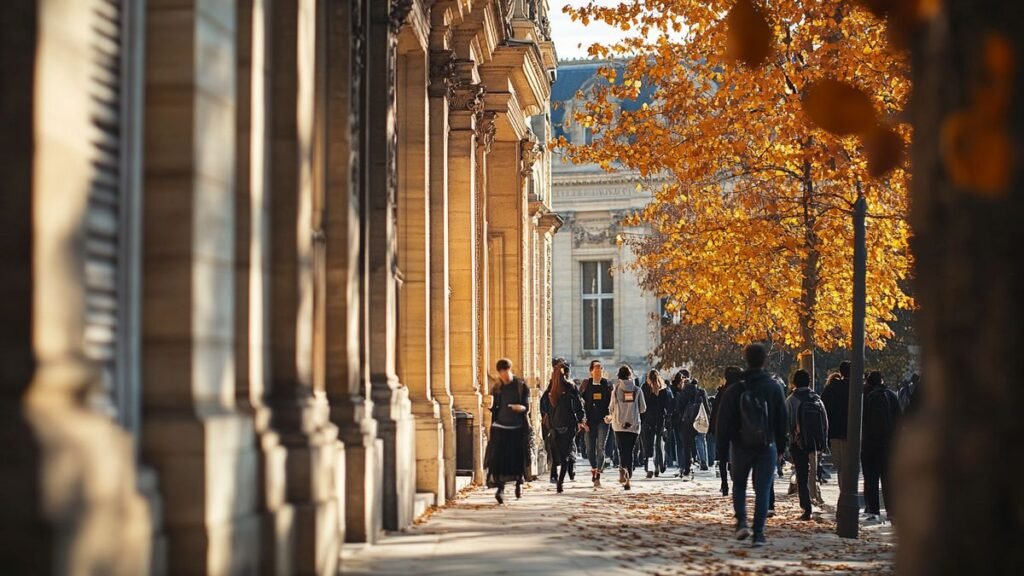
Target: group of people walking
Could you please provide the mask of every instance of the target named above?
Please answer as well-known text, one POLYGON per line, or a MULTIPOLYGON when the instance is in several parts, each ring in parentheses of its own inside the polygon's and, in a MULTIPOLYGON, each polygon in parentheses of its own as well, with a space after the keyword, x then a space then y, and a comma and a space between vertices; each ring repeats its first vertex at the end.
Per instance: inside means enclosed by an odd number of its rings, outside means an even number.
MULTIPOLYGON (((576 384, 570 377, 568 362, 556 357, 550 380, 539 401, 544 439, 556 492, 563 493, 566 477, 574 478, 578 438, 590 464, 592 484, 598 489, 610 457, 618 467, 618 480, 624 490, 631 490, 634 470, 642 463, 648 479, 665 473, 673 462, 679 469, 677 477, 691 479, 695 463, 705 470, 716 462, 723 497, 732 494, 737 540, 751 538, 754 546, 765 545, 765 525, 774 508, 774 478, 784 459, 792 462, 803 520, 811 520, 814 501, 821 502, 816 482, 826 477, 818 458, 828 452, 838 473, 846 464, 846 436, 850 383, 850 363, 841 363, 838 374, 830 376, 821 396, 814 392, 811 374, 801 369, 793 374, 789 395, 785 382, 765 369, 768 351, 762 344, 752 344, 744 350, 746 370, 733 366, 725 369, 724 382, 711 397, 685 370, 677 372, 668 386, 658 371, 649 371, 642 385, 628 364, 619 367, 613 382, 605 378, 602 363, 595 359, 589 366, 590 377, 576 384), (751 481, 755 497, 752 526, 747 520, 747 484, 751 481)), ((881 519, 880 493, 885 499, 888 518, 893 517, 888 471, 889 455, 899 417, 919 404, 917 375, 896 394, 886 387, 881 373, 871 372, 863 385, 864 400, 861 459, 864 475, 865 510, 869 518, 881 519)), ((514 482, 519 499, 529 457, 529 387, 513 374, 510 361, 503 359, 497 363, 499 381, 492 391, 492 428, 485 459, 489 485, 496 488, 496 500, 503 503, 505 483, 514 482)))

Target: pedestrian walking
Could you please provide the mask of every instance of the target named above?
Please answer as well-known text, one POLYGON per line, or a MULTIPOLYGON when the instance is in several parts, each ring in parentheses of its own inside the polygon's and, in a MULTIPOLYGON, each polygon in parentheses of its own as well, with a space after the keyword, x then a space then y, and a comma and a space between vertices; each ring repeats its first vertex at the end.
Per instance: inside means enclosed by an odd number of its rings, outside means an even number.
POLYGON ((675 446, 676 464, 679 470, 675 477, 688 477, 691 464, 685 460, 690 452, 685 446, 688 436, 684 430, 688 427, 682 423, 683 409, 683 391, 685 382, 689 376, 689 372, 685 370, 680 370, 672 377, 671 388, 673 394, 669 416, 669 420, 672 432, 670 439, 675 446))
POLYGON ((800 505, 803 512, 801 520, 810 520, 812 516, 812 501, 809 483, 813 483, 811 461, 819 450, 824 449, 827 443, 828 429, 827 413, 823 402, 810 386, 811 382, 810 374, 804 370, 797 370, 792 379, 794 389, 786 401, 788 417, 788 428, 790 441, 789 452, 795 469, 797 489, 800 505))
POLYGON ((608 414, 611 399, 612 387, 608 380, 603 377, 603 366, 599 360, 593 360, 590 365, 590 377, 581 383, 581 395, 586 418, 585 434, 587 455, 591 467, 592 481, 595 488, 601 487, 600 477, 605 466, 606 453, 605 449, 610 427, 604 420, 608 414))
POLYGON ((693 426, 696 432, 693 440, 696 453, 696 459, 702 471, 708 471, 710 459, 709 460, 706 438, 709 427, 709 419, 711 408, 710 400, 707 393, 696 378, 691 380, 690 384, 701 398, 701 404, 698 408, 698 413, 694 420, 693 426))
MULTIPOLYGON (((710 414, 710 408, 705 391, 697 385, 697 381, 685 378, 678 400, 674 402, 674 413, 678 415, 677 421, 680 425, 682 436, 682 449, 680 477, 691 477, 693 473, 692 468, 692 463, 696 455, 699 459, 699 452, 695 453, 698 433, 694 425, 703 407, 705 414, 710 414)), ((705 460, 701 462, 702 470, 708 470, 705 453, 705 460)))
POLYGON ((719 425, 719 415, 725 391, 731 386, 739 382, 742 376, 742 369, 736 366, 730 366, 725 369, 724 376, 724 383, 717 389, 716 400, 712 407, 711 422, 711 429, 715 431, 716 441, 719 447, 716 453, 717 457, 718 471, 721 483, 721 491, 723 496, 729 496, 729 444, 723 441, 718 429, 719 425))
POLYGON ((820 396, 825 406, 829 423, 829 446, 833 464, 838 476, 840 491, 844 491, 842 470, 847 456, 846 448, 848 423, 848 406, 850 386, 850 362, 844 360, 839 367, 839 375, 830 377, 820 396))
POLYGON ((888 467, 894 433, 900 416, 899 401, 895 393, 886 387, 881 373, 876 371, 869 374, 864 391, 864 407, 861 462, 863 470, 865 506, 869 521, 882 519, 879 495, 879 483, 881 483, 882 497, 885 501, 887 514, 890 519, 894 517, 893 495, 890 489, 888 467))
POLYGON ((630 480, 632 475, 634 448, 641 430, 641 416, 646 410, 646 402, 640 389, 632 379, 632 371, 628 366, 622 365, 618 371, 618 379, 614 387, 607 420, 611 425, 615 435, 620 460, 619 464, 620 480, 625 490, 631 490, 630 480))
POLYGON ((514 482, 516 499, 521 498, 526 465, 530 455, 529 448, 530 428, 527 415, 530 402, 530 390, 524 381, 514 375, 512 361, 503 357, 495 365, 499 377, 496 385, 491 391, 492 400, 491 405, 492 422, 483 466, 487 469, 487 486, 496 488, 495 497, 499 504, 504 504, 504 491, 506 483, 514 482))
POLYGON ((549 419, 549 430, 550 438, 548 443, 551 448, 553 461, 560 467, 556 482, 557 492, 563 492, 565 478, 575 457, 574 442, 577 433, 586 423, 585 415, 577 388, 568 378, 568 364, 560 360, 553 369, 547 391, 543 395, 541 402, 546 409, 549 419))
POLYGON ((900 388, 897 395, 902 414, 906 414, 909 410, 913 397, 917 390, 920 382, 920 375, 914 372, 909 381, 905 382, 900 388))
POLYGON ((651 370, 648 374, 642 390, 646 406, 642 419, 642 442, 644 450, 643 461, 647 478, 657 477, 666 470, 662 446, 664 435, 665 424, 672 404, 672 394, 657 370, 651 370), (654 470, 649 469, 650 458, 654 458, 654 470))
POLYGON ((746 347, 744 354, 748 368, 739 383, 724 390, 718 417, 718 433, 721 443, 730 446, 730 462, 733 472, 734 489, 732 497, 736 520, 735 536, 740 541, 752 536, 746 513, 746 491, 748 478, 753 470, 755 501, 753 524, 753 546, 758 547, 766 544, 765 530, 770 494, 779 447, 786 447, 787 431, 787 418, 784 394, 773 375, 766 371, 767 350, 762 344, 752 344, 746 347))

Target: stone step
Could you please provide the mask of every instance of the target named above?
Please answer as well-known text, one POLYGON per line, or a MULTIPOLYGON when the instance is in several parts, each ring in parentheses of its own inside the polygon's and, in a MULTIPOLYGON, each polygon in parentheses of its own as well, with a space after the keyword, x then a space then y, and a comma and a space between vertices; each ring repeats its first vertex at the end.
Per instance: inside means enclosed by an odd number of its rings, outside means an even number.
POLYGON ((466 488, 472 485, 472 476, 465 476, 457 475, 455 479, 456 489, 456 493, 460 492, 466 488))

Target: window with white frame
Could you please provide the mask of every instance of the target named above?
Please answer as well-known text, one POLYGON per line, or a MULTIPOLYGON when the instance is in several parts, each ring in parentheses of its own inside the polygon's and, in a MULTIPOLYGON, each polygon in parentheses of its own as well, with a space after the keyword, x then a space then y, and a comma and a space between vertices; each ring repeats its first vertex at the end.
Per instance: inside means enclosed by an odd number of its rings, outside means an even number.
POLYGON ((581 263, 583 321, 582 325, 583 337, 583 349, 588 352, 614 351, 614 285, 611 273, 611 261, 590 261, 581 263))

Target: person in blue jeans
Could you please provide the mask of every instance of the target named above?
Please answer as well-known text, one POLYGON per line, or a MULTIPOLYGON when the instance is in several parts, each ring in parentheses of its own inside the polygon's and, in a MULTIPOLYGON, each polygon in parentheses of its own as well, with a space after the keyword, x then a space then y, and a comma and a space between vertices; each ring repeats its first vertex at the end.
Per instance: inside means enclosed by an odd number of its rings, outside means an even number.
POLYGON ((610 427, 604 420, 608 414, 612 388, 607 379, 603 378, 603 368, 600 360, 593 360, 590 365, 590 378, 581 381, 580 389, 587 420, 585 429, 586 453, 591 466, 593 484, 596 489, 601 486, 600 478, 604 468, 606 455, 606 448, 610 427))
POLYGON ((787 446, 787 416, 784 393, 775 376, 765 370, 767 351, 762 344, 752 344, 746 347, 744 354, 748 369, 743 374, 739 383, 723 390, 718 416, 716 436, 721 447, 729 446, 729 459, 734 482, 733 503, 736 520, 735 538, 743 540, 751 536, 746 510, 746 491, 748 480, 752 472, 755 497, 753 521, 753 547, 766 545, 765 530, 775 470, 779 455, 778 448, 787 446))

